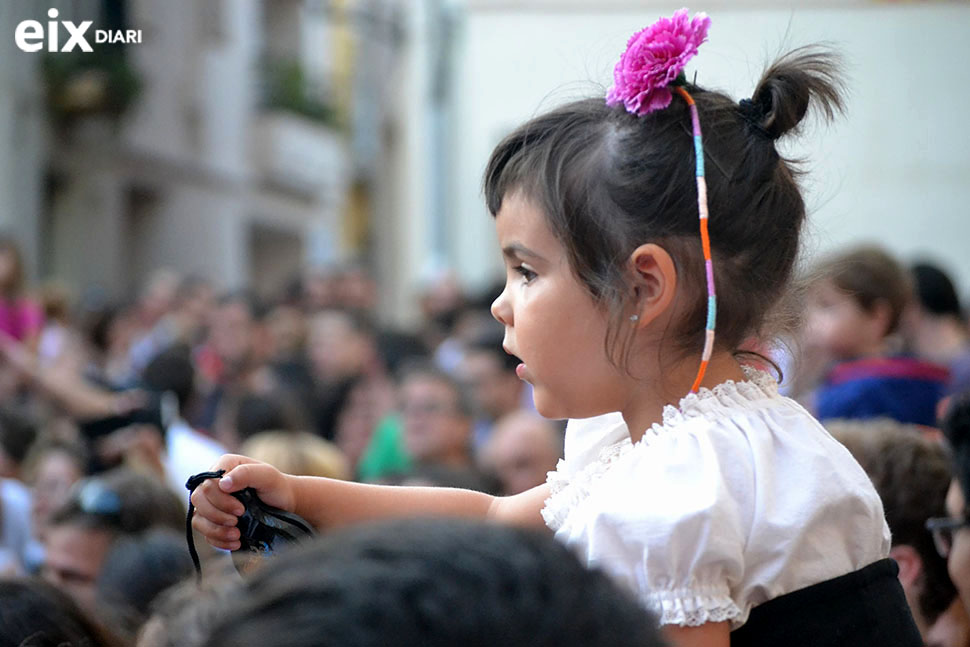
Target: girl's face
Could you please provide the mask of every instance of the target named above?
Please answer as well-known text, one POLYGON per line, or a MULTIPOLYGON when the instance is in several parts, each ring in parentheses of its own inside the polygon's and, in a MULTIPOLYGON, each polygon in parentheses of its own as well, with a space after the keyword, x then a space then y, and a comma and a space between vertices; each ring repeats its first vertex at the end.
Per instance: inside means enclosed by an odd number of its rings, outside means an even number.
POLYGON ((588 417, 622 409, 621 373, 609 361, 604 348, 607 325, 606 315, 571 271, 565 250, 550 229, 541 210, 519 194, 506 195, 496 219, 496 228, 505 263, 507 276, 504 290, 491 306, 492 314, 505 328, 504 349, 524 362, 517 367, 517 375, 534 386, 534 400, 538 412, 548 418, 588 417))

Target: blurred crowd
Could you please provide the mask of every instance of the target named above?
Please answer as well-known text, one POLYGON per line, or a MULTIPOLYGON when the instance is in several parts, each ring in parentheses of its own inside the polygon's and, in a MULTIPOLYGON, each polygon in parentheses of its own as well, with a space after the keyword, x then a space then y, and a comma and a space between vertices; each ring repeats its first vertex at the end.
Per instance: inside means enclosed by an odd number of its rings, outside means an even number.
MULTIPOLYGON (((354 613, 400 612, 393 578, 367 583, 366 548, 394 552, 429 578, 429 590, 443 587, 482 612, 468 631, 488 636, 487 623, 533 631, 528 610, 500 607, 498 594, 526 584, 488 580, 504 560, 547 572, 540 602, 554 615, 621 628, 645 644, 657 639, 648 625, 627 617, 621 593, 596 580, 613 612, 578 610, 576 601, 551 594, 590 578, 554 547, 524 532, 459 523, 386 525, 312 545, 314 567, 295 559, 245 584, 216 572, 229 562, 215 552, 205 556, 214 585, 198 590, 185 542, 186 479, 209 468, 222 453, 241 453, 270 463, 285 472, 380 483, 467 487, 496 494, 515 494, 541 484, 563 454, 563 424, 536 415, 529 385, 516 376, 517 359, 502 351, 503 330, 488 311, 502 287, 468 295, 449 274, 425 286, 419 297, 423 323, 412 331, 380 326, 375 277, 361 264, 306 271, 267 300, 242 291, 224 292, 213 279, 164 269, 152 275, 131 302, 108 302, 95 294, 73 295, 58 285, 25 286, 19 250, 11 240, 0 243, 0 573, 0 645, 19 644, 33 633, 71 627, 58 644, 216 644, 211 636, 248 627, 301 644, 296 632, 307 623, 316 631, 347 631, 354 613), (428 544, 438 538, 449 551, 481 551, 481 571, 460 576, 434 561, 428 544), (373 598, 366 609, 353 607, 367 585, 373 598), (299 598, 283 617, 287 595, 299 598), (299 612, 314 599, 317 613, 299 612)), ((752 342, 751 360, 772 364, 783 375, 782 388, 810 409, 862 464, 883 498, 903 587, 927 645, 970 646, 970 536, 964 502, 970 497, 970 362, 970 330, 953 281, 931 262, 907 266, 879 247, 857 247, 820 259, 808 273, 792 308, 800 323, 776 340, 752 342)), ((433 617, 421 626, 438 628, 462 624, 454 617, 433 617)))

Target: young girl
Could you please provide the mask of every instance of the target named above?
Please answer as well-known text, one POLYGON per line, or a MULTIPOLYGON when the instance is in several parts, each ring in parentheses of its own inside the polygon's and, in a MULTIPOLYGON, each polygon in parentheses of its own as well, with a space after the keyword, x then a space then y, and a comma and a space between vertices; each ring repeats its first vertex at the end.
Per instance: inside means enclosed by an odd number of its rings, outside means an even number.
POLYGON ((570 426, 565 459, 545 484, 518 495, 498 498, 461 490, 384 487, 291 476, 241 456, 225 456, 216 466, 228 472, 194 491, 195 526, 216 548, 239 548, 236 518, 244 509, 229 493, 252 486, 266 503, 295 512, 322 528, 391 516, 455 515, 549 528, 586 561, 631 587, 660 620, 674 646, 921 644, 889 560, 889 536, 879 499, 863 471, 803 408, 780 395, 771 376, 740 365, 735 351, 760 329, 764 315, 786 291, 806 211, 790 164, 779 156, 774 141, 793 130, 813 103, 830 116, 841 104, 831 54, 800 49, 769 68, 750 99, 740 103, 686 81, 681 69, 705 38, 709 18, 682 10, 633 36, 615 72, 615 84, 606 97, 575 102, 529 121, 498 145, 485 172, 485 191, 507 267, 506 287, 491 309, 505 329, 504 349, 522 360, 516 374, 533 385, 536 410, 549 418, 594 418, 570 426))

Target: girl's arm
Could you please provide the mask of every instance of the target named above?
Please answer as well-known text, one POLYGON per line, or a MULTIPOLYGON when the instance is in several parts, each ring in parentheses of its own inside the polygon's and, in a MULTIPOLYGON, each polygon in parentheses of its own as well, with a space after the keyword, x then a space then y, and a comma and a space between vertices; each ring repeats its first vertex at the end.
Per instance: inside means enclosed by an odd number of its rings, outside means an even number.
POLYGON ((383 486, 357 483, 323 478, 285 475, 269 465, 242 456, 228 455, 221 458, 214 469, 227 469, 221 481, 208 480, 198 487, 191 498, 196 510, 192 526, 205 536, 208 542, 218 548, 233 550, 239 547, 239 533, 235 527, 237 518, 243 511, 243 505, 229 493, 248 487, 254 488, 265 503, 297 514, 318 528, 328 528, 359 522, 397 517, 444 516, 489 519, 504 523, 537 527, 544 527, 540 511, 549 489, 544 485, 511 497, 495 497, 479 492, 451 488, 383 486))
POLYGON ((708 623, 694 627, 688 627, 673 625, 664 625, 663 630, 665 636, 672 647, 729 647, 730 641, 730 633, 729 622, 708 623))

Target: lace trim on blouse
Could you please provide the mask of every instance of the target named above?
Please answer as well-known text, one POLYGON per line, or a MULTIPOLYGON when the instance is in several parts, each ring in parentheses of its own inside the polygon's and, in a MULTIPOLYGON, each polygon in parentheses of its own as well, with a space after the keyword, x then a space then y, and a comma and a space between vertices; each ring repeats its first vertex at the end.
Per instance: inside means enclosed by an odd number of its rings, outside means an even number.
POLYGON ((766 399, 779 398, 777 381, 767 372, 742 365, 746 380, 738 382, 729 380, 710 389, 704 388, 681 399, 678 408, 668 404, 663 411, 662 424, 654 423, 634 445, 629 438, 603 448, 596 459, 571 476, 567 476, 566 463, 560 459, 556 470, 548 473, 547 482, 550 487, 550 495, 546 500, 541 513, 548 527, 555 532, 562 528, 570 514, 587 499, 596 483, 610 468, 613 463, 636 447, 648 446, 653 438, 670 431, 688 420, 714 413, 723 413, 724 408, 743 409, 760 408, 766 399))
POLYGON ((671 624, 685 626, 698 626, 709 622, 738 621, 744 612, 728 595, 715 586, 699 586, 695 588, 686 588, 670 590, 656 590, 644 595, 642 601, 658 616, 660 625, 671 624))

